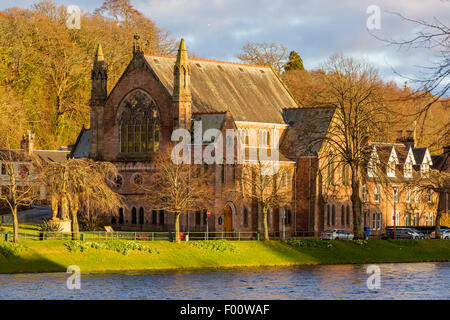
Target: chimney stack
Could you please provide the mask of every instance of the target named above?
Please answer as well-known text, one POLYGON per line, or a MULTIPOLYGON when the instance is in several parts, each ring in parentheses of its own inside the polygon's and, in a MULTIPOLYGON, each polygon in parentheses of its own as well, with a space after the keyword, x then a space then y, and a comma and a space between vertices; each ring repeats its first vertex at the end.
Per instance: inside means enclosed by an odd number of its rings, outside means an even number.
POLYGON ((33 153, 34 145, 34 133, 33 135, 29 129, 26 134, 23 135, 21 143, 21 149, 22 149, 29 155, 31 155, 33 153))
POLYGON ((410 129, 407 129, 406 132, 406 136, 404 140, 405 147, 406 146, 409 150, 410 146, 412 148, 414 148, 415 144, 414 134, 414 130, 410 129))
POLYGON ((397 133, 397 137, 396 142, 402 142, 403 140, 403 132, 402 130, 398 130, 397 133))

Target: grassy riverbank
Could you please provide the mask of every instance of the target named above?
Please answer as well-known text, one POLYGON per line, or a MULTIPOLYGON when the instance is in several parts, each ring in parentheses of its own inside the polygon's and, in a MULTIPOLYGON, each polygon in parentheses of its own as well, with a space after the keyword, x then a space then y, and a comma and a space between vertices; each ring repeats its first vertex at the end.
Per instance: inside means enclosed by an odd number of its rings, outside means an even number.
POLYGON ((387 241, 375 240, 362 243, 338 241, 331 242, 332 247, 327 248, 329 242, 313 241, 296 241, 289 243, 277 241, 264 242, 260 241, 224 242, 194 242, 178 244, 166 242, 137 242, 144 247, 137 247, 125 254, 114 250, 123 250, 122 242, 114 244, 109 248, 105 248, 105 243, 88 243, 89 247, 79 247, 79 243, 71 246, 61 241, 33 241, 23 242, 21 250, 6 249, 5 242, 0 242, 0 273, 55 272, 65 272, 69 265, 78 265, 82 272, 98 272, 136 270, 155 270, 217 268, 302 265, 399 262, 415 262, 450 261, 450 241, 440 240, 406 241, 387 241))

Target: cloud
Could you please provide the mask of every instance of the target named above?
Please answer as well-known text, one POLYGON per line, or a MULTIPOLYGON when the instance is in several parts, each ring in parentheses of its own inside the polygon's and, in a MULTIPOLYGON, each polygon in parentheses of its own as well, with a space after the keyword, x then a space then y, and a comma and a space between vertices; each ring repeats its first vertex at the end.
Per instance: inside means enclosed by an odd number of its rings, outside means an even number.
POLYGON ((148 0, 137 0, 133 2, 136 7, 154 20, 159 26, 171 31, 173 36, 180 38, 188 35, 195 38, 195 42, 187 43, 188 47, 201 57, 236 61, 236 55, 247 41, 282 43, 291 50, 299 51, 307 68, 316 68, 330 55, 337 52, 363 58, 375 64, 386 79, 401 79, 392 72, 393 67, 401 73, 412 75, 415 66, 424 65, 429 58, 426 52, 416 52, 407 56, 395 48, 388 47, 382 42, 374 38, 367 30, 366 23, 368 16, 366 10, 369 5, 379 5, 381 12, 381 30, 375 33, 385 38, 409 37, 412 31, 412 25, 403 21, 391 12, 397 12, 411 18, 430 20, 437 16, 443 21, 450 21, 450 2, 439 0, 399 0, 395 1, 383 0, 343 0, 339 1, 327 0, 276 0, 148 0))

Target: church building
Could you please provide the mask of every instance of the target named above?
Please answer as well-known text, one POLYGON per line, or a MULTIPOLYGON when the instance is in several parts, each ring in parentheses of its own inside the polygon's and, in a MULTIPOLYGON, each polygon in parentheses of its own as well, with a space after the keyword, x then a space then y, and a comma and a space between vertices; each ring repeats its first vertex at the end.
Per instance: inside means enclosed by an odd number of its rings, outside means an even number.
MULTIPOLYGON (((144 54, 136 42, 133 49, 133 58, 111 92, 107 92, 107 72, 101 46, 98 47, 92 71, 91 116, 90 128, 82 130, 72 150, 71 156, 75 158, 88 158, 114 163, 120 172, 117 182, 117 191, 126 198, 127 208, 117 208, 117 212, 108 218, 116 230, 174 231, 174 214, 158 210, 143 202, 135 186, 136 180, 146 184, 143 174, 157 170, 152 163, 156 154, 171 142, 172 132, 180 127, 191 131, 194 121, 202 121, 203 131, 213 128, 223 132, 228 128, 242 132, 253 130, 258 132, 258 139, 264 140, 268 149, 278 149, 288 127, 284 118, 284 110, 298 108, 297 104, 275 72, 269 67, 189 58, 184 40, 182 40, 176 57, 144 54)), ((261 211, 255 203, 235 203, 233 197, 224 191, 236 182, 234 164, 218 164, 209 169, 213 181, 215 198, 208 224, 210 232, 243 232, 262 231, 263 225, 261 211)), ((291 232, 296 229, 296 210, 292 191, 292 199, 280 208, 271 208, 268 219, 269 230, 273 235, 283 231, 291 232)), ((206 230, 205 212, 190 212, 181 215, 181 232, 202 232, 206 230)), ((294 191, 295 162, 280 154, 278 164, 291 169, 292 176, 286 178, 286 186, 294 191)), ((245 139, 244 146, 251 148, 245 139)))

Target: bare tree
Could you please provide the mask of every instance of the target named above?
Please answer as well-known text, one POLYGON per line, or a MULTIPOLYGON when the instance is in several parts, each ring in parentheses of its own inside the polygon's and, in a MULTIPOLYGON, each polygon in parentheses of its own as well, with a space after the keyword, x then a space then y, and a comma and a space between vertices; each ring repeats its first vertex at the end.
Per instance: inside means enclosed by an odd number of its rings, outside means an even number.
POLYGON ((348 167, 351 190, 351 197, 353 213, 353 222, 355 235, 359 236, 363 235, 362 214, 361 188, 365 174, 365 166, 370 158, 371 152, 368 142, 382 136, 385 129, 389 124, 389 118, 383 94, 382 84, 375 69, 369 65, 344 56, 337 55, 331 57, 324 67, 323 82, 325 90, 317 93, 317 104, 335 107, 335 113, 324 141, 325 145, 321 152, 321 156, 324 160, 320 169, 323 176, 330 180, 329 176, 333 174, 337 167, 348 167))
MULTIPOLYGON (((429 173, 422 179, 418 181, 417 185, 419 190, 427 192, 434 192, 437 196, 436 210, 435 223, 435 238, 440 240, 440 227, 442 214, 445 210, 445 204, 446 200, 445 198, 445 194, 450 192, 450 173, 445 171, 435 170, 437 169, 431 169, 429 173)), ((433 194, 427 195, 427 197, 432 195, 433 194)))
POLYGON ((288 168, 283 167, 276 163, 258 160, 254 163, 248 162, 241 167, 241 173, 237 178, 237 188, 227 191, 235 194, 237 200, 255 201, 258 205, 263 217, 264 239, 269 241, 269 236, 267 218, 269 210, 277 208, 289 202, 289 197, 293 193, 288 181, 292 175, 288 168))
POLYGON ((36 170, 36 163, 37 159, 32 156, 27 154, 22 150, 14 150, 9 149, 5 150, 0 150, 0 165, 7 177, 6 181, 1 185, 0 200, 1 201, 7 204, 13 217, 13 242, 19 242, 18 231, 18 208, 22 206, 31 206, 39 197, 38 186, 36 182, 39 180, 34 177, 36 170))
MULTIPOLYGON (((450 27, 437 18, 429 21, 408 18, 399 13, 392 13, 398 16, 404 23, 410 23, 415 31, 413 36, 406 39, 384 39, 372 34, 376 38, 390 45, 395 46, 401 49, 425 49, 431 56, 431 63, 427 65, 419 66, 421 72, 416 76, 412 77, 408 77, 395 71, 399 75, 412 82, 418 84, 420 88, 407 97, 407 99, 421 100, 422 106, 418 112, 416 112, 417 117, 423 116, 423 122, 426 118, 431 107, 435 105, 437 101, 446 96, 450 89, 450 82, 448 81, 450 74, 450 27)), ((439 131, 444 140, 450 139, 450 123, 447 122, 439 131)))
POLYGON ((155 158, 155 166, 158 170, 156 174, 149 174, 148 178, 152 182, 149 184, 136 184, 136 186, 143 194, 144 200, 151 204, 155 209, 168 211, 175 215, 175 241, 180 243, 180 214, 191 211, 205 209, 210 205, 209 199, 213 199, 213 189, 207 182, 208 178, 206 174, 201 172, 200 166, 193 166, 185 164, 176 164, 171 159, 170 152, 166 151, 161 151, 159 155, 155 158))
POLYGON ((280 74, 286 62, 287 58, 287 48, 281 44, 271 43, 257 43, 249 42, 242 47, 242 53, 238 54, 237 58, 244 62, 251 64, 266 66, 270 66, 274 69, 277 74, 280 74))

